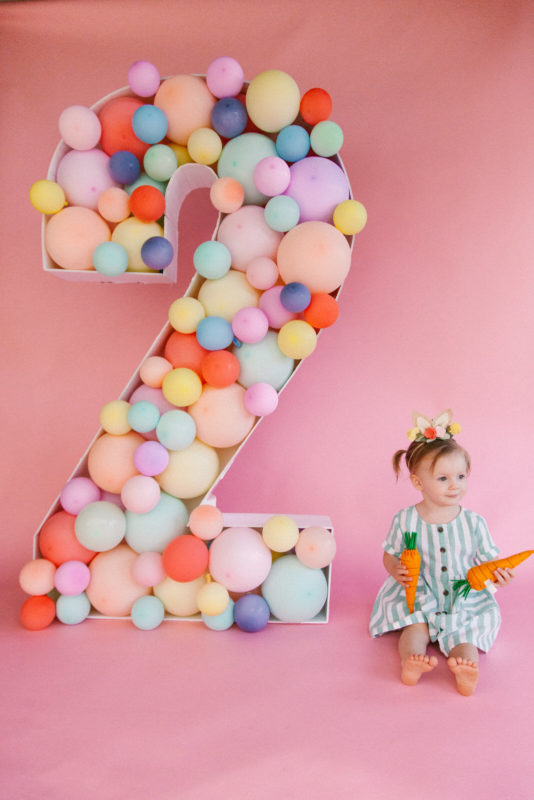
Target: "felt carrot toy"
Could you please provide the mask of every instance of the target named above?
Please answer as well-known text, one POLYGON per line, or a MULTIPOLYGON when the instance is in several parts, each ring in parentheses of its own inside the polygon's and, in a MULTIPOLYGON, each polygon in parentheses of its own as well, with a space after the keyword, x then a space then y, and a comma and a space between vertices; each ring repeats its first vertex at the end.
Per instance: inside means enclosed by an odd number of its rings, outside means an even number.
POLYGON ((467 572, 466 579, 453 581, 453 590, 460 596, 467 597, 471 589, 479 591, 485 588, 488 581, 495 583, 496 579, 494 575, 494 571, 499 568, 513 568, 521 563, 534 553, 534 550, 528 550, 510 556, 492 561, 487 561, 473 567, 467 572))
POLYGON ((413 613, 415 600, 416 590, 420 570, 421 558, 420 554, 416 548, 417 532, 405 532, 404 536, 405 542, 405 548, 401 555, 400 560, 407 568, 411 577, 411 583, 405 587, 407 605, 410 613, 413 613))

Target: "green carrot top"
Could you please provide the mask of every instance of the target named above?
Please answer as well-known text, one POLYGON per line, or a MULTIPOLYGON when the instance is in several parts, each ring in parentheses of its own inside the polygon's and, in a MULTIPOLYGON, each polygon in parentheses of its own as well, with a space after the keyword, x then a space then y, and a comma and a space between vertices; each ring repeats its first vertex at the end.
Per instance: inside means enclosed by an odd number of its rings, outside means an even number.
POLYGON ((406 549, 411 550, 416 549, 417 537, 417 532, 404 532, 405 545, 406 549))

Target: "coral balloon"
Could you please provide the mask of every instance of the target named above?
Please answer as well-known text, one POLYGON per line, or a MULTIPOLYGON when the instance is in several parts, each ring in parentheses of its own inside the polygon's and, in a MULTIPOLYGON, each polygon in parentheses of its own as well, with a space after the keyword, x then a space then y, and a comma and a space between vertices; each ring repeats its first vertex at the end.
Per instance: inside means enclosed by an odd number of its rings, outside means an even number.
POLYGON ((202 540, 191 534, 185 534, 176 538, 168 544, 163 553, 162 560, 162 565, 165 572, 171 579, 181 582, 188 582, 198 579, 205 571, 208 564, 208 548, 202 540))
POLYGON ((211 540, 217 537, 223 529, 223 514, 216 506, 205 504, 201 504, 194 508, 191 513, 189 519, 189 528, 193 534, 204 540, 211 540))

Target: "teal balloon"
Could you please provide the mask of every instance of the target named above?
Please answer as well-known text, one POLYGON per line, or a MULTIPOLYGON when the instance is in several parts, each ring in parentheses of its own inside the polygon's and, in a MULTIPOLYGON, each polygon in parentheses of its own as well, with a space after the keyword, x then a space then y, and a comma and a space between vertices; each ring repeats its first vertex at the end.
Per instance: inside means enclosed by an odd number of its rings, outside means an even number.
POLYGON ((145 433, 155 429, 160 417, 160 412, 158 408, 155 404, 148 401, 139 401, 132 404, 128 411, 128 422, 134 431, 141 433, 145 433))
POLYGON ((278 336, 277 332, 270 330, 262 340, 256 343, 243 343, 238 347, 232 349, 240 364, 239 383, 247 390, 253 383, 267 383, 279 391, 292 373, 294 368, 294 360, 283 354, 278 345, 278 336))
POLYGON ((234 624, 234 608, 235 604, 233 600, 230 598, 228 605, 224 611, 217 615, 207 615, 203 613, 201 614, 202 620, 207 627, 215 631, 221 631, 229 629, 234 624))
POLYGON ((152 595, 146 595, 136 600, 131 609, 131 618, 133 623, 138 629, 145 630, 152 630, 158 627, 162 623, 165 613, 165 609, 163 604, 160 599, 152 595))
POLYGON ((60 595, 56 602, 56 616, 62 623, 70 625, 79 624, 87 618, 91 609, 90 602, 85 592, 75 595, 60 595))
POLYGON ((195 268, 199 274, 208 279, 217 279, 223 277, 230 270, 231 264, 231 254, 228 248, 221 242, 213 240, 202 242, 196 249, 193 256, 193 260, 195 268))
POLYGON ((286 555, 274 561, 268 576, 262 585, 262 594, 270 608, 272 615, 281 621, 295 623, 311 621, 323 608, 327 599, 328 591, 328 585, 325 575, 321 569, 312 569, 303 565, 295 555, 286 555))
POLYGON ((170 541, 185 532, 189 516, 187 509, 181 500, 161 491, 160 500, 152 510, 143 514, 127 511, 125 512, 126 522, 126 531, 125 538, 127 543, 135 552, 140 553, 148 551, 162 552, 170 541))
POLYGON ((128 254, 125 248, 120 244, 116 242, 109 241, 102 243, 95 248, 92 255, 93 265, 97 271, 106 276, 116 276, 125 272, 128 265, 128 254))
POLYGON ((218 177, 230 177, 239 181, 243 187, 245 194, 245 204, 262 205, 267 201, 268 197, 259 191, 254 182, 254 169, 262 159, 271 156, 277 156, 276 146, 272 140, 263 134, 253 133, 245 133, 230 140, 223 148, 218 162, 217 169, 218 177))
POLYGON ((156 434, 159 442, 169 450, 182 450, 190 446, 193 442, 196 436, 196 424, 192 416, 186 411, 179 409, 173 409, 164 413, 160 418, 156 428, 156 434))
POLYGON ((280 232, 287 232, 298 224, 300 215, 300 209, 297 202, 291 197, 284 195, 279 195, 271 198, 267 203, 265 209, 265 220, 268 226, 274 230, 280 232))

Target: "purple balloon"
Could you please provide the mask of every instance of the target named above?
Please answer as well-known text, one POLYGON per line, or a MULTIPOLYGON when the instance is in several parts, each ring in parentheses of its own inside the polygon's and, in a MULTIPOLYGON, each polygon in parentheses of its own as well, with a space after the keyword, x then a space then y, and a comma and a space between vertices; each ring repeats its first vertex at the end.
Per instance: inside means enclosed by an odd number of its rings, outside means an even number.
POLYGON ((169 453, 163 445, 155 441, 146 441, 135 450, 134 457, 134 464, 137 470, 143 475, 152 477, 159 474, 165 470, 169 462, 169 453))
POLYGON ((270 610, 268 605, 264 598, 255 594, 249 594, 241 597, 236 601, 234 609, 234 620, 237 626, 242 630, 246 632, 256 632, 262 629, 267 625, 270 615, 270 610))
POLYGON ((284 194, 293 198, 297 203, 300 209, 300 222, 313 221, 332 222, 333 212, 337 205, 350 197, 350 189, 347 177, 341 168, 328 158, 318 157, 308 157, 294 163, 290 168, 291 178, 290 183, 284 194))

